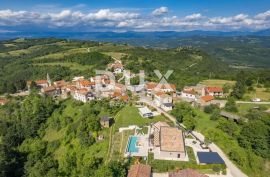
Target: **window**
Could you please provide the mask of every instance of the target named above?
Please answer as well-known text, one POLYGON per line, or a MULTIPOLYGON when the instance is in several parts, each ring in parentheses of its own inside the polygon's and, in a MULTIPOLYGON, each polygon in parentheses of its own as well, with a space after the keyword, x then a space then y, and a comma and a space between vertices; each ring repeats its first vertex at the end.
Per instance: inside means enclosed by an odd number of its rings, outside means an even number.
POLYGON ((180 158, 180 154, 179 155, 178 153, 177 158, 180 158))

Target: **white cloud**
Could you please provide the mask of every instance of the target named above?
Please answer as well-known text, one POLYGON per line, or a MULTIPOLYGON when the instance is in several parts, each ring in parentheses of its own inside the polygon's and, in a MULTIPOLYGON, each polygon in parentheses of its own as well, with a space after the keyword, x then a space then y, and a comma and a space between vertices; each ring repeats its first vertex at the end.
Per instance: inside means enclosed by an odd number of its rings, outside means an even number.
POLYGON ((209 21, 210 23, 217 24, 227 24, 231 22, 232 20, 232 18, 230 17, 212 17, 214 18, 210 18, 209 21))
POLYGON ((269 21, 270 17, 270 10, 267 11, 262 13, 257 14, 255 17, 255 18, 264 20, 268 19, 269 21))
POLYGON ((244 21, 246 18, 247 20, 248 15, 244 14, 239 14, 233 17, 234 22, 235 21, 239 21, 237 22, 244 21))
POLYGON ((168 13, 169 11, 168 7, 163 7, 165 6, 158 8, 153 11, 152 10, 152 14, 155 16, 158 16, 168 13))
POLYGON ((214 24, 229 24, 237 22, 239 22, 239 23, 248 19, 248 15, 243 14, 239 14, 231 17, 218 17, 210 18, 210 20, 209 21, 214 24))
POLYGON ((95 20, 114 20, 116 21, 126 19, 131 19, 136 18, 140 15, 136 13, 124 12, 114 12, 109 9, 102 9, 100 10, 95 13, 89 13, 86 17, 86 19, 95 20))
POLYGON ((52 20, 61 20, 69 18, 72 14, 73 13, 69 10, 64 10, 58 13, 56 13, 48 14, 51 16, 52 20))
POLYGON ((190 15, 189 15, 184 18, 188 21, 194 21, 202 19, 204 17, 199 13, 195 13, 190 15))
POLYGON ((139 30, 143 31, 164 30, 173 30, 177 31, 190 30, 228 30, 226 31, 235 30, 241 30, 245 29, 252 30, 265 29, 270 28, 270 10, 253 16, 241 13, 234 16, 228 16, 208 17, 204 16, 200 13, 196 13, 181 17, 175 16, 162 16, 160 15, 168 13, 168 8, 164 7, 160 7, 152 12, 152 14, 139 13, 141 12, 124 9, 119 10, 105 9, 89 12, 83 12, 70 9, 64 9, 60 11, 54 11, 50 13, 42 11, 41 12, 33 11, 15 11, 8 9, 4 10, 0 10, 0 28, 7 29, 12 27, 18 31, 20 26, 27 27, 31 30, 35 27, 39 27, 39 29, 65 29, 65 28, 83 31, 100 30, 98 29, 111 30, 139 30), (2 28, 7 26, 8 28, 2 28))

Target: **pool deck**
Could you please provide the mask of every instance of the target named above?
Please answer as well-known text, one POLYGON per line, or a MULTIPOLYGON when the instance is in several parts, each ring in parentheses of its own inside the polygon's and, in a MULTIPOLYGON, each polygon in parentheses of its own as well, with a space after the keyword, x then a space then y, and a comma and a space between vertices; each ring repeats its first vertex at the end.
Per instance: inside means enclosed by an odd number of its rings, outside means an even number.
POLYGON ((135 147, 138 148, 138 152, 127 152, 127 148, 129 147, 126 148, 125 157, 132 156, 138 156, 143 157, 148 156, 148 148, 149 150, 148 141, 148 136, 146 135, 133 135, 137 137, 137 143, 141 144, 140 145, 135 147))

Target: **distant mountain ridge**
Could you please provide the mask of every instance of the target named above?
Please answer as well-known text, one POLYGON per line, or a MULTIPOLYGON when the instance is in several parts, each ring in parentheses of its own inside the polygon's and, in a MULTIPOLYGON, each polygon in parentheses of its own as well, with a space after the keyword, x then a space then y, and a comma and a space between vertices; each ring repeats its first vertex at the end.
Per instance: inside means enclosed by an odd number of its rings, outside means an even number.
POLYGON ((7 39, 23 37, 31 38, 52 37, 59 38, 82 39, 123 39, 146 38, 174 38, 179 37, 202 36, 220 36, 224 37, 229 36, 270 36, 270 29, 265 29, 267 30, 263 30, 255 32, 231 31, 232 32, 214 31, 204 31, 200 30, 180 32, 174 31, 165 31, 143 32, 137 32, 133 31, 121 32, 0 32, 0 39, 7 39))
POLYGON ((266 68, 270 67, 270 29, 254 32, 244 32, 236 31, 232 32, 212 31, 189 31, 185 32, 167 31, 145 32, 135 32, 131 31, 118 33, 119 32, 4 32, 0 32, 0 40, 19 38, 57 38, 66 39, 87 40, 118 43, 149 48, 167 49, 187 46, 191 46, 202 50, 222 61, 228 62, 230 65, 238 67, 255 67, 266 68))

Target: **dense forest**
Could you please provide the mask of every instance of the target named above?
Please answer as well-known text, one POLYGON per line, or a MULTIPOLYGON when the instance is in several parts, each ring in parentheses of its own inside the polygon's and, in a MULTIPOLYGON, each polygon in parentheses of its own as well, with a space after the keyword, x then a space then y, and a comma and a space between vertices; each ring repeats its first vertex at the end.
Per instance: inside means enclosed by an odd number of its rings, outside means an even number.
POLYGON ((110 161, 109 163, 105 163, 106 158, 103 154, 107 152, 107 146, 106 142, 98 141, 97 138, 100 135, 104 135, 108 134, 107 130, 102 130, 99 123, 99 117, 105 114, 114 116, 121 108, 120 104, 112 107, 108 100, 104 100, 97 102, 88 103, 84 105, 78 102, 67 100, 63 102, 57 102, 48 97, 43 97, 34 93, 25 99, 21 105, 21 99, 15 100, 0 110, 0 128, 1 141, 0 148, 0 163, 1 172, 0 176, 49 176, 53 177, 58 176, 99 176, 124 177, 126 174, 126 163, 110 161), (49 133, 59 131, 65 133, 56 140, 52 135, 47 139, 49 133), (59 147, 62 147, 62 151, 59 151, 59 147))

